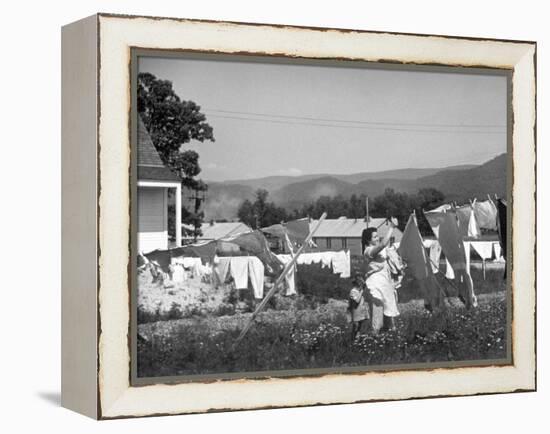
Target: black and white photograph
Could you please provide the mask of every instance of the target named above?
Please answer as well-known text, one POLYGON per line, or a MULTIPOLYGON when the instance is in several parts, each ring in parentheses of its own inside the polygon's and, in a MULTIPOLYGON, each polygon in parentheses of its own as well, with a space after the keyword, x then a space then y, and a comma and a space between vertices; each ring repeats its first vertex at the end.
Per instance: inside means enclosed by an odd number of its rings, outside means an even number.
POLYGON ((300 375, 380 370, 499 365, 511 363, 511 291, 506 277, 511 248, 509 239, 510 153, 510 73, 503 70, 370 64, 365 62, 333 61, 191 53, 165 54, 143 50, 136 65, 132 113, 134 185, 133 302, 134 379, 151 381, 300 375))

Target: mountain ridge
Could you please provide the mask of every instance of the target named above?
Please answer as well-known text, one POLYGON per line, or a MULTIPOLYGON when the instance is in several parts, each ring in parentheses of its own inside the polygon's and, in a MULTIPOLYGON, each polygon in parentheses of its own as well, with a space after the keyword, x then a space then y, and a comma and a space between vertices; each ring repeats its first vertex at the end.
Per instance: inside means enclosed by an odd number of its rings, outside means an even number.
POLYGON ((275 175, 257 178, 231 180, 217 181, 205 181, 209 184, 214 183, 218 184, 233 185, 254 186, 255 189, 264 188, 269 191, 290 184, 325 177, 332 177, 336 179, 354 184, 364 180, 385 179, 416 179, 423 176, 431 175, 443 170, 459 170, 473 168, 478 165, 466 164, 437 168, 411 168, 395 169, 383 171, 367 172, 360 172, 349 174, 341 174, 319 173, 293 176, 287 175, 275 175))
POLYGON ((433 172, 437 169, 400 169, 389 171, 373 172, 373 178, 362 179, 358 182, 350 182, 345 179, 359 179, 370 172, 347 175, 305 175, 298 177, 270 177, 260 178, 259 185, 241 184, 233 182, 210 182, 205 211, 206 219, 224 219, 231 220, 236 218, 238 208, 245 199, 253 200, 255 192, 258 188, 265 188, 269 193, 268 200, 290 211, 301 208, 304 204, 312 202, 321 196, 338 196, 349 197, 353 194, 365 194, 370 197, 375 197, 383 193, 385 189, 392 188, 396 191, 412 194, 423 188, 435 188, 443 192, 448 201, 465 201, 476 197, 482 201, 487 193, 506 196, 506 176, 507 154, 502 154, 480 165, 470 165, 452 166, 433 172), (376 178, 388 174, 397 174, 398 178, 376 178), (298 181, 284 184, 289 178, 298 181))

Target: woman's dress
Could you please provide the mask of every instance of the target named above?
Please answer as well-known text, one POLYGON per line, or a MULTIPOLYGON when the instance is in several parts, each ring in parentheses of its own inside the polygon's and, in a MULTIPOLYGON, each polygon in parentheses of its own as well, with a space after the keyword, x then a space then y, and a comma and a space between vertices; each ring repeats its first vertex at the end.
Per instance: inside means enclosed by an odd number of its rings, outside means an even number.
POLYGON ((386 247, 373 256, 373 252, 376 246, 368 246, 365 250, 365 257, 367 261, 367 273, 366 284, 370 294, 374 298, 380 300, 383 304, 383 315, 390 317, 394 317, 399 315, 396 294, 394 285, 387 260, 387 256, 386 247))

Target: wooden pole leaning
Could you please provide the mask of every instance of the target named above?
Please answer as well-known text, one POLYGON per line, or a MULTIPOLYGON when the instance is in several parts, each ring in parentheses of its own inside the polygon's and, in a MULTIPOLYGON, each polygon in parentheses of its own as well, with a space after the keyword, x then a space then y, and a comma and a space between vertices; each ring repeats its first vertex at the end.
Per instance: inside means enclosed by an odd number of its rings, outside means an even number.
POLYGON ((316 232, 327 215, 325 211, 322 215, 300 247, 289 262, 285 266, 282 272, 272 287, 263 299, 258 305, 234 343, 233 348, 235 348, 248 332, 254 320, 277 290, 278 287, 282 282, 287 274, 294 266, 299 256, 304 251, 305 247, 311 240, 315 232, 316 232))

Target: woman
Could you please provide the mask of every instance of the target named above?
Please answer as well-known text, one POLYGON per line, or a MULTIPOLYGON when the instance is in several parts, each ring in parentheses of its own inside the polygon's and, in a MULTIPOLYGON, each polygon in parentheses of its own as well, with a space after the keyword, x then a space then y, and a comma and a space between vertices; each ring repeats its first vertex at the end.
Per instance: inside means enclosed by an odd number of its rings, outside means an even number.
POLYGON ((390 227, 384 239, 380 239, 376 228, 368 228, 363 231, 362 238, 363 252, 367 262, 366 285, 368 289, 370 313, 372 328, 375 333, 379 332, 382 328, 387 329, 395 329, 393 318, 399 315, 396 293, 389 266, 387 260, 387 253, 386 248, 389 244, 392 237, 393 231, 397 224, 397 220, 393 218, 389 221, 390 227))

